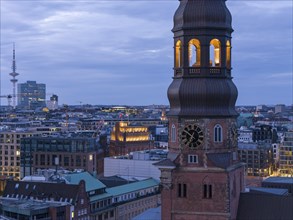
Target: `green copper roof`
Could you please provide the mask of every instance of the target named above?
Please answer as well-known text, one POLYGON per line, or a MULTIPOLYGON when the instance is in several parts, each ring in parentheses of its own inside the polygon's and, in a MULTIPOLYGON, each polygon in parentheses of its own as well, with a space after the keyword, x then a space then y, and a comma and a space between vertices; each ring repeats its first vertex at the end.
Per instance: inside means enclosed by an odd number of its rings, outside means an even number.
POLYGON ((108 193, 104 193, 102 194, 101 194, 90 197, 90 202, 96 201, 108 198, 110 198, 108 199, 112 198, 112 195, 108 193))
POLYGON ((154 179, 150 178, 145 180, 136 182, 123 185, 115 187, 109 188, 106 189, 106 191, 114 196, 115 196, 131 192, 144 189, 155 186, 158 186, 159 182, 154 179))
POLYGON ((79 184, 80 181, 83 180, 85 181, 86 188, 86 192, 87 192, 103 188, 106 188, 106 186, 100 181, 96 178, 91 175, 87 172, 81 172, 79 173, 74 173, 66 174, 65 177, 69 184, 79 184))

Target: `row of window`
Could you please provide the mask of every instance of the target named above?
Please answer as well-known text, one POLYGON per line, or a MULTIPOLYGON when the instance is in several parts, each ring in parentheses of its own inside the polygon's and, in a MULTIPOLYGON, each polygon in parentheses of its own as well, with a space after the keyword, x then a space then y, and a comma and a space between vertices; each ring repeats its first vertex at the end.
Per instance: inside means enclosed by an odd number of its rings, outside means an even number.
MULTIPOLYGON (((214 126, 214 142, 222 142, 222 130, 223 130, 221 126, 221 125, 218 124, 214 126)), ((171 130, 171 142, 176 142, 177 133, 176 132, 176 126, 173 124, 172 123, 171 130)))
POLYGON ((47 159, 45 154, 39 154, 41 155, 35 154, 34 161, 35 164, 38 165, 44 166, 45 165, 56 165, 56 163, 63 166, 81 166, 86 167, 88 162, 93 160, 93 158, 94 158, 92 154, 90 154, 88 160, 86 159, 86 155, 82 156, 80 155, 70 156, 66 156, 58 155, 60 156, 54 155, 47 155, 47 159))
MULTIPOLYGON (((191 39, 188 44, 188 52, 189 66, 192 67, 199 67, 201 64, 201 45, 199 40, 197 39, 191 39)), ((221 65, 221 42, 217 39, 212 39, 210 42, 210 66, 215 67, 220 67, 221 65)), ((179 39, 176 43, 175 50, 175 68, 182 67, 183 63, 182 58, 183 60, 182 43, 179 39)), ((231 68, 231 47, 229 39, 226 43, 226 66, 227 68, 231 68)))
MULTIPOLYGON (((180 182, 177 186, 177 196, 181 198, 186 198, 187 196, 187 184, 181 183, 180 182)), ((202 197, 206 199, 211 199, 212 197, 212 185, 210 184, 203 184, 203 193, 202 197)))

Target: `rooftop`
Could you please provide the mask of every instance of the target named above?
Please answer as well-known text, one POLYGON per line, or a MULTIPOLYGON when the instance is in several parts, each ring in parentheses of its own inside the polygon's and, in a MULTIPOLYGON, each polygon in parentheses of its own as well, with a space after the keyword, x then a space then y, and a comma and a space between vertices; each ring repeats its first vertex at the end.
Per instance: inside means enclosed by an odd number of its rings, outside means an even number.
POLYGON ((293 177, 270 177, 264 180, 263 181, 263 182, 270 183, 282 183, 293 184, 293 177))
POLYGON ((259 187, 252 187, 248 189, 252 192, 266 193, 278 195, 286 195, 288 194, 288 190, 286 189, 275 188, 259 187))
POLYGON ((78 185, 81 180, 84 180, 86 184, 85 183, 87 192, 103 188, 106 188, 106 185, 105 185, 100 181, 91 175, 87 172, 77 172, 75 173, 71 173, 64 175, 64 177, 68 182, 69 184, 78 185))
POLYGON ((111 188, 109 188, 108 187, 107 192, 115 196, 127 193, 132 192, 139 190, 144 189, 151 187, 158 186, 159 184, 159 182, 152 178, 150 178, 145 180, 132 183, 111 188))

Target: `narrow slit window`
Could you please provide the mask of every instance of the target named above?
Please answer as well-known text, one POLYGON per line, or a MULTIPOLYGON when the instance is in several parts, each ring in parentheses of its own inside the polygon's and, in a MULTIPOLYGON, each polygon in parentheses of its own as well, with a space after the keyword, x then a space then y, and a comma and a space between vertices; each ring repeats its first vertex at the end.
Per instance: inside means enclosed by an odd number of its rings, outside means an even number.
POLYGON ((176 128, 174 124, 172 124, 171 129, 171 142, 175 142, 176 140, 176 128))

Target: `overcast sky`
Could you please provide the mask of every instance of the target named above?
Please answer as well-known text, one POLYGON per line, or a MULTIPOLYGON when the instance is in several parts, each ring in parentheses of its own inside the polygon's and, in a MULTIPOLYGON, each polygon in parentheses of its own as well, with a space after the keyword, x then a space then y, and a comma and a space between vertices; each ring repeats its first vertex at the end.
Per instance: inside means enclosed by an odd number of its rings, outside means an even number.
MULTIPOLYGON (((16 42, 16 57, 18 77, 20 83, 31 80, 47 84, 47 94, 53 93, 59 96, 60 103, 73 104, 120 104, 133 105, 168 104, 167 89, 172 80, 173 70, 173 35, 171 31, 173 24, 173 15, 179 4, 179 0, 148 0, 108 1, 91 0, 83 1, 67 0, 63 1, 55 0, 0 0, 1 26, 1 91, 2 95, 12 94, 12 85, 9 74, 11 70, 12 58, 12 44, 16 42)), ((232 53, 232 74, 239 93, 237 105, 275 104, 292 104, 292 19, 293 4, 291 0, 286 1, 280 0, 272 1, 228 0, 227 4, 233 18, 232 53)), ((2 99, 2 104, 7 104, 7 99, 2 99)))

